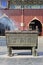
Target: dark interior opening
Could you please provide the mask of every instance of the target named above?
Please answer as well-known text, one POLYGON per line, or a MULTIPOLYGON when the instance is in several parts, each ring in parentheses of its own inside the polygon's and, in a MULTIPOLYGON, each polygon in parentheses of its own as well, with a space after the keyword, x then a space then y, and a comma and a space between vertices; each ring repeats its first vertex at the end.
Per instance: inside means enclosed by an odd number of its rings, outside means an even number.
POLYGON ((6 26, 5 28, 4 24, 0 23, 0 36, 5 36, 5 30, 10 30, 10 27, 6 26))
POLYGON ((5 34, 5 29, 4 24, 0 23, 0 36, 4 36, 5 34))
POLYGON ((41 35, 42 31, 42 25, 40 21, 35 19, 36 20, 31 21, 30 25, 29 23, 29 28, 33 29, 31 30, 36 30, 36 26, 37 26, 39 34, 39 37, 41 35))

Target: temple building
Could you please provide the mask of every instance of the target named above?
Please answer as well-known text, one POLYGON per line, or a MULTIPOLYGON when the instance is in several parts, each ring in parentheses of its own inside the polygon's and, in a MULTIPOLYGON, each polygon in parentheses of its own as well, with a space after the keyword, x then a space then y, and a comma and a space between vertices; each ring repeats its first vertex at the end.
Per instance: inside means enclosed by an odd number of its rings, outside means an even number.
POLYGON ((2 33, 6 31, 5 30, 13 31, 16 30, 30 30, 28 29, 32 28, 32 30, 36 30, 36 26, 37 27, 39 32, 39 36, 43 36, 43 0, 0 0, 0 35, 3 35, 1 34, 6 35, 2 33), (3 30, 4 30, 4 31, 3 32, 3 30))

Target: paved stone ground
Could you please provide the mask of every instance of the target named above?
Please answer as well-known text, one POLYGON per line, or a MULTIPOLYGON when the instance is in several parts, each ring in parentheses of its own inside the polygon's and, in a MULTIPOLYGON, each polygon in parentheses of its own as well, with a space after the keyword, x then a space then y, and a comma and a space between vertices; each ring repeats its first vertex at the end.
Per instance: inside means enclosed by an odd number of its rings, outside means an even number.
POLYGON ((15 53, 15 56, 11 57, 10 57, 7 55, 8 53, 6 45, 6 42, 4 38, 3 37, 3 41, 1 37, 0 39, 0 65, 43 65, 43 37, 40 37, 40 40, 38 37, 38 49, 37 50, 38 56, 36 56, 36 57, 31 55, 31 52, 28 50, 15 50, 11 52, 15 53))
POLYGON ((0 65, 43 65, 43 58, 0 58, 0 65))

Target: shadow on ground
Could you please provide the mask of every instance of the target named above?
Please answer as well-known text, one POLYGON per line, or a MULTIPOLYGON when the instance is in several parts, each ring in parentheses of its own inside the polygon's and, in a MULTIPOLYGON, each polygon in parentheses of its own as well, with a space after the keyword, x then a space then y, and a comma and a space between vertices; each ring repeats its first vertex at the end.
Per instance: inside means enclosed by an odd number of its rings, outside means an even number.
MULTIPOLYGON (((32 53, 30 52, 14 52, 11 54, 18 55, 32 55, 32 53)), ((8 51, 3 52, 5 51, 1 52, 0 51, 0 55, 3 55, 8 54, 8 51)), ((37 52, 38 57, 39 56, 43 56, 43 52, 37 52)))

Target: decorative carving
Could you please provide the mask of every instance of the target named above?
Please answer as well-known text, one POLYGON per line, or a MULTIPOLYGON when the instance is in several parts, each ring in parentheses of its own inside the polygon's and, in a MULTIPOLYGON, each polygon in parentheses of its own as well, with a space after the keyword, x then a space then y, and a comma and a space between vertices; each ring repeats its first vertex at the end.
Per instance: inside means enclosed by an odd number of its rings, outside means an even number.
POLYGON ((27 4, 31 5, 33 4, 34 5, 39 4, 39 5, 43 4, 43 0, 11 0, 11 3, 16 4, 20 5, 18 4, 29 5, 27 4))

